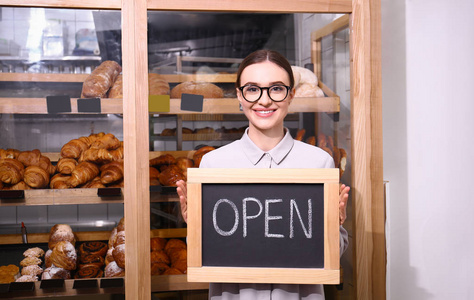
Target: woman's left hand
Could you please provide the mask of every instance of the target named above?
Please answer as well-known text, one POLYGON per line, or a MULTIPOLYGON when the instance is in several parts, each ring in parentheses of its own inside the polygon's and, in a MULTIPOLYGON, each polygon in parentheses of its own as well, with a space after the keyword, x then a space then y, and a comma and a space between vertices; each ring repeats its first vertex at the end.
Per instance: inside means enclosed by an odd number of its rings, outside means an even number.
POLYGON ((343 184, 340 185, 339 204, 339 210, 340 226, 341 224, 342 226, 346 219, 346 210, 350 187, 343 184))

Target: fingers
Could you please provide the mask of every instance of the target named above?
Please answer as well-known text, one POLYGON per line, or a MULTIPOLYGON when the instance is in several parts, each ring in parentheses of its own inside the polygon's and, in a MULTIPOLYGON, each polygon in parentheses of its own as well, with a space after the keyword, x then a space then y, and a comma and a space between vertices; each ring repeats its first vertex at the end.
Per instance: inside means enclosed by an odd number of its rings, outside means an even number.
POLYGON ((346 215, 346 210, 348 199, 350 188, 350 187, 343 184, 341 184, 340 187, 339 209, 340 226, 341 225, 345 222, 347 216, 346 215))
POLYGON ((180 205, 181 209, 181 213, 185 222, 187 222, 187 195, 186 182, 185 182, 182 180, 181 180, 176 183, 177 185, 177 192, 179 196, 180 205))

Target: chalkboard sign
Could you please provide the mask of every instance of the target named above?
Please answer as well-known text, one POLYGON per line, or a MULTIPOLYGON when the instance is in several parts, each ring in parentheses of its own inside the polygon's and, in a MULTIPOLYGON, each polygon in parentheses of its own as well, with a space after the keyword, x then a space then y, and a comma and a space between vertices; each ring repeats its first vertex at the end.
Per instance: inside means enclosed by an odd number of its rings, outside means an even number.
POLYGON ((339 232, 338 189, 339 174, 337 169, 188 169, 188 282, 231 282, 312 284, 323 283, 339 284, 339 232))

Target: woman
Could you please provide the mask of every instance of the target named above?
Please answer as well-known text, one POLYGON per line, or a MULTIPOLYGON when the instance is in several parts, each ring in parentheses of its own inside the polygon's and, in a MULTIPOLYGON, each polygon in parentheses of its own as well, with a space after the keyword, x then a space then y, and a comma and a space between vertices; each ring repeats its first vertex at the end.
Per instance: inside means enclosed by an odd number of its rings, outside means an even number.
MULTIPOLYGON (((238 99, 249 122, 249 126, 241 139, 206 154, 201 160, 200 167, 205 168, 334 168, 334 161, 328 153, 321 149, 299 141, 295 141, 284 126, 284 119, 288 112, 288 108, 295 94, 293 72, 289 63, 281 54, 270 50, 259 50, 252 53, 243 60, 237 73, 236 87, 238 99)), ((212 283, 210 287, 209 296, 211 300, 228 299, 279 299, 283 300, 302 299, 324 299, 323 285, 259 284, 228 284, 212 283)), ((342 225, 346 217, 346 207, 348 196, 349 188, 341 184, 340 193, 340 224, 342 225)), ((181 210, 185 221, 187 220, 187 209, 186 186, 185 182, 179 181, 177 191, 180 197, 181 210)), ((348 240, 347 233, 344 228, 340 225, 340 253, 342 254, 347 247, 348 240)))

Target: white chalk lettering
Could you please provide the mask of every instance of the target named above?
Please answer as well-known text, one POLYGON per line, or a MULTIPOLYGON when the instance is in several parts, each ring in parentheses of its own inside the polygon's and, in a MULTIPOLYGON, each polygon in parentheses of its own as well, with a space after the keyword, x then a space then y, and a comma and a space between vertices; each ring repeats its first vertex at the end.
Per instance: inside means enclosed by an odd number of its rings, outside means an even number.
POLYGON ((311 199, 308 199, 308 228, 306 229, 303 222, 301 215, 296 202, 293 198, 290 201, 290 238, 294 238, 294 210, 296 210, 297 215, 304 232, 305 236, 309 239, 312 238, 312 203, 311 199))
POLYGON ((233 202, 227 199, 221 199, 214 204, 213 215, 213 224, 216 231, 218 233, 223 236, 229 236, 233 234, 234 234, 238 227, 239 221, 239 215, 237 207, 233 202), (221 203, 225 203, 229 204, 234 211, 235 216, 234 225, 230 231, 225 231, 218 227, 217 222, 217 211, 218 207, 221 203))
POLYGON ((246 237, 247 235, 247 220, 254 219, 258 217, 262 213, 263 207, 261 203, 258 199, 252 197, 248 197, 243 199, 243 237, 246 237), (252 216, 248 216, 247 213, 247 202, 250 201, 257 203, 259 207, 259 211, 258 214, 252 216))
POLYGON ((281 238, 285 238, 283 234, 273 234, 269 233, 269 221, 274 220, 278 220, 282 219, 282 216, 270 216, 269 213, 269 205, 272 203, 278 203, 282 202, 282 199, 269 199, 265 200, 265 237, 281 238))

